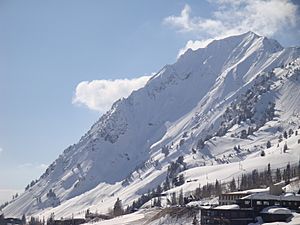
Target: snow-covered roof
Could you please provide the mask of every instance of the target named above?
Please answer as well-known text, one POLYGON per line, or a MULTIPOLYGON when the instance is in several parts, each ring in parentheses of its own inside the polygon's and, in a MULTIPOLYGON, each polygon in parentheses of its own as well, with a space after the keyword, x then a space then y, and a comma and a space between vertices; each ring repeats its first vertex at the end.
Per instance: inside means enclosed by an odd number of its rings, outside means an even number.
POLYGON ((225 194, 247 194, 260 193, 264 193, 269 192, 269 188, 262 188, 260 189, 252 189, 241 191, 239 191, 227 193, 225 194))
POLYGON ((234 204, 230 205, 224 205, 215 207, 215 209, 228 209, 226 210, 233 209, 240 209, 240 207, 238 205, 234 204))
POLYGON ((284 195, 285 197, 290 196, 294 196, 294 193, 285 193, 284 195))
POLYGON ((266 193, 257 193, 253 194, 246 196, 240 199, 247 199, 264 200, 275 200, 282 201, 280 200, 291 201, 300 201, 300 195, 280 195, 280 196, 268 194, 266 193))
POLYGON ((290 210, 286 208, 280 207, 273 206, 265 208, 261 211, 261 213, 276 214, 292 214, 291 210, 290 210))

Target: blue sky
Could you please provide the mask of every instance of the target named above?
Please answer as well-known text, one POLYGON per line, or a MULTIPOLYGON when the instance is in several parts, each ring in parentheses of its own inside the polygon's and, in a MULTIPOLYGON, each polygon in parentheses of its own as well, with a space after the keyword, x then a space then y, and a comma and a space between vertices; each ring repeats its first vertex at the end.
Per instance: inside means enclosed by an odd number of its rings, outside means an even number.
POLYGON ((132 0, 128 1, 66 0, 53 0, 49 1, 31 0, 24 1, 12 0, 0 0, 0 181, 0 202, 10 198, 11 193, 21 190, 33 179, 38 178, 45 169, 64 149, 78 140, 110 105, 114 101, 123 96, 127 96, 131 90, 138 88, 144 84, 150 75, 165 65, 176 61, 177 56, 189 47, 194 49, 204 46, 209 40, 243 32, 250 29, 260 34, 275 38, 284 46, 300 46, 298 17, 299 11, 297 1, 280 1, 276 0, 262 1, 242 1, 238 3, 234 0, 204 1, 162 1, 158 0, 148 1, 132 0))

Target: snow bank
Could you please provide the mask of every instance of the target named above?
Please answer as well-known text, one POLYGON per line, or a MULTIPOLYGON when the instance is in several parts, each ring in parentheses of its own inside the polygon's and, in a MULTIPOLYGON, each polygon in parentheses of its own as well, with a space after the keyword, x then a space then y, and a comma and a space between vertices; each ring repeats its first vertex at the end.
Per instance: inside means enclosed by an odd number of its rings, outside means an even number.
POLYGON ((276 214, 287 214, 291 215, 292 214, 291 210, 290 210, 286 208, 279 207, 273 206, 265 208, 261 211, 261 213, 276 214))
POLYGON ((226 210, 233 209, 240 209, 240 207, 238 205, 234 204, 230 205, 224 205, 215 207, 215 209, 222 209, 226 210))

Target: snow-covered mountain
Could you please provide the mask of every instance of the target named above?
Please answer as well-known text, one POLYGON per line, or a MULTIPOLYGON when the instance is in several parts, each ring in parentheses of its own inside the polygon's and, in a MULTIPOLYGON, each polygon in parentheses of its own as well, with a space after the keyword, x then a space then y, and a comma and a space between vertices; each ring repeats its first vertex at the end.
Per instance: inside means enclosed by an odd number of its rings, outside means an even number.
MULTIPOLYGON (((264 145, 269 140, 274 140, 281 130, 292 128, 296 129, 300 123, 300 47, 283 48, 277 41, 260 36, 252 32, 211 42, 207 47, 196 50, 189 50, 172 65, 167 65, 149 80, 145 87, 133 92, 129 97, 115 102, 110 110, 97 121, 78 143, 67 148, 49 167, 36 183, 3 209, 5 215, 10 216, 32 215, 47 216, 52 212, 59 217, 84 215, 86 209, 96 210, 106 212, 113 204, 118 196, 128 205, 139 196, 160 184, 165 180, 170 163, 176 161, 179 156, 184 156, 185 168, 184 174, 191 179, 212 173, 212 180, 219 179, 230 176, 229 168, 236 168, 235 174, 240 170, 236 163, 244 159, 246 168, 264 167, 267 162, 278 162, 273 158, 281 152, 274 147, 269 150, 271 156, 259 162, 258 158, 261 150, 260 145, 264 145), (238 152, 232 148, 236 145, 242 146, 242 150, 238 152)), ((296 145, 294 153, 283 155, 280 163, 297 161, 300 150, 296 145)), ((193 184, 184 184, 187 190, 194 188, 193 184)))

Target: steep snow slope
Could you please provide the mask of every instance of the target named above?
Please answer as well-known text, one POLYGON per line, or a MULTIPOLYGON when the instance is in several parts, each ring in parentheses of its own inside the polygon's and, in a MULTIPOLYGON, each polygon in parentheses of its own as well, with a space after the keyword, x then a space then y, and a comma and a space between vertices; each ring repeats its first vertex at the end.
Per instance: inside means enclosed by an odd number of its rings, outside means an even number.
POLYGON ((258 130, 259 136, 250 141, 239 138, 243 129, 253 126, 263 129, 266 122, 274 118, 268 111, 274 101, 278 121, 268 125, 289 127, 291 117, 296 124, 300 120, 296 115, 299 111, 299 83, 296 79, 299 61, 295 61, 293 66, 288 64, 299 57, 299 48, 283 48, 275 41, 250 32, 243 34, 212 42, 205 48, 186 52, 175 64, 166 66, 149 80, 145 87, 132 93, 128 98, 117 101, 107 113, 101 117, 81 139, 78 143, 67 148, 39 179, 37 183, 4 209, 5 215, 19 216, 23 214, 49 215, 52 211, 58 216, 83 215, 85 209, 105 211, 112 206, 118 196, 127 204, 149 190, 164 181, 169 163, 176 160, 178 156, 183 155, 188 169, 198 166, 234 162, 249 157, 257 152, 257 142, 263 142, 277 131, 270 129, 258 130), (252 104, 245 121, 237 112, 245 106, 245 99, 252 104), (251 150, 234 155, 232 149, 235 144, 245 145, 251 150), (199 139, 207 140, 203 148, 197 149, 199 139), (169 155, 165 157, 161 150, 164 145, 169 148, 169 155), (56 196, 48 196, 51 188, 56 196), (225 152, 229 157, 220 158, 225 152), (196 149, 197 153, 193 154, 191 149, 196 149), (279 67, 287 65, 284 70, 279 67))

